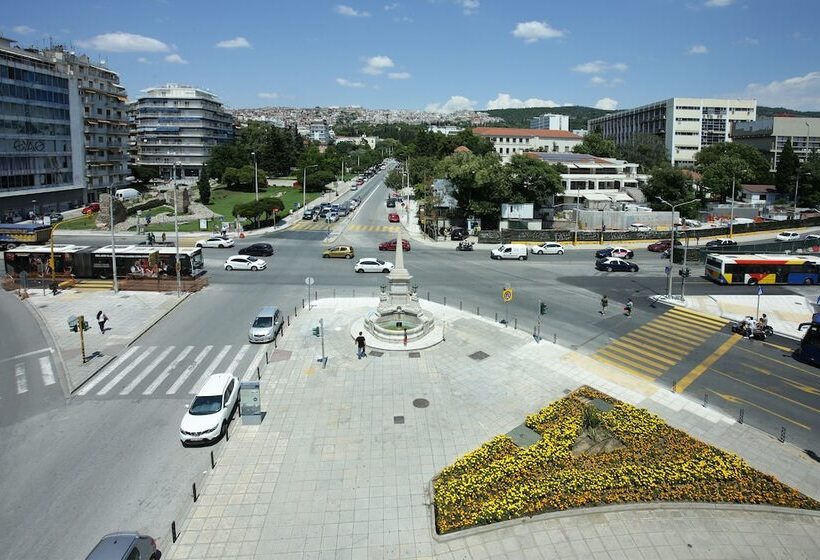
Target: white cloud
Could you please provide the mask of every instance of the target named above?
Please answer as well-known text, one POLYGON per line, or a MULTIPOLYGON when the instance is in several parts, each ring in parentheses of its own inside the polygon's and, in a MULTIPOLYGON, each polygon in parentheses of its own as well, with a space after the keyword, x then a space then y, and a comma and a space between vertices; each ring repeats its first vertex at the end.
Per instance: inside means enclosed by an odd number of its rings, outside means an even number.
POLYGON ((168 45, 163 42, 153 38, 140 35, 122 32, 116 32, 98 35, 87 40, 81 40, 77 42, 78 46, 85 48, 108 52, 166 52, 170 49, 168 45))
POLYGON ((334 10, 338 14, 345 16, 352 17, 369 17, 370 13, 366 11, 359 11, 349 6, 345 5, 337 5, 334 10))
POLYGON ((759 45, 759 40, 755 38, 749 37, 745 37, 735 43, 738 44, 745 46, 755 46, 759 45))
POLYGON ((392 72, 388 74, 388 78, 396 80, 403 80, 410 79, 411 75, 407 72, 392 72))
POLYGON ((458 4, 462 6, 464 14, 470 15, 478 10, 480 6, 480 0, 456 0, 458 4))
POLYGON ((395 17, 394 16, 393 21, 397 23, 413 23, 414 20, 411 17, 407 16, 402 16, 400 17, 395 17))
POLYGON ((395 66, 394 62, 387 56, 380 55, 378 56, 371 57, 366 60, 366 65, 362 70, 365 74, 376 75, 380 74, 385 70, 395 66))
POLYGON ((399 7, 400 5, 397 1, 393 3, 384 5, 383 8, 386 11, 390 11, 395 9, 399 7))
POLYGON ((709 52, 707 46, 700 44, 695 44, 688 50, 688 54, 697 55, 707 54, 709 52))
POLYGON ((164 60, 169 63, 176 64, 188 64, 188 61, 184 59, 178 54, 171 54, 164 57, 164 60))
POLYGON ((336 78, 337 84, 344 87, 355 88, 363 88, 366 86, 362 83, 353 81, 343 78, 336 78))
POLYGON ((280 98, 280 94, 276 92, 261 92, 257 94, 259 98, 268 99, 276 99, 280 98))
POLYGON ((596 109, 611 110, 615 110, 620 102, 610 98, 606 97, 600 99, 596 102, 594 106, 596 109))
POLYGON ((251 48, 251 44, 243 37, 240 36, 233 39, 220 41, 216 45, 217 48, 226 48, 230 49, 235 48, 251 48))
POLYGON ((779 81, 774 81, 767 84, 760 84, 752 83, 747 85, 745 91, 747 96, 757 99, 759 105, 786 107, 801 110, 820 110, 820 71, 815 71, 802 76, 798 76, 779 81))
POLYGON ((13 31, 18 34, 25 35, 32 33, 36 30, 26 25, 18 25, 13 28, 13 31))
POLYGON ((458 111, 473 110, 476 104, 476 102, 462 96, 452 96, 448 101, 443 104, 433 103, 426 106, 425 110, 429 112, 450 113, 458 111))
POLYGON ((573 69, 573 71, 584 73, 598 74, 613 71, 626 71, 629 67, 624 63, 618 63, 610 64, 602 60, 597 60, 577 65, 573 69))
POLYGON ((513 97, 509 94, 505 93, 499 93, 495 99, 487 102, 486 109, 500 109, 517 108, 540 107, 556 107, 560 105, 552 100, 546 100, 535 98, 530 98, 523 101, 513 97))
POLYGON ((145 64, 150 64, 149 60, 147 58, 143 57, 138 57, 137 60, 138 63, 145 64))
POLYGON ((734 3, 734 0, 707 0, 704 5, 709 8, 714 7, 725 7, 730 5, 734 3))
POLYGON ((617 85, 623 83, 623 79, 617 78, 607 79, 601 76, 593 76, 590 80, 590 84, 594 86, 604 86, 609 87, 617 85))
POLYGON ((518 23, 512 33, 517 38, 523 39, 527 43, 532 43, 542 39, 547 39, 561 37, 565 34, 563 31, 552 28, 547 22, 530 21, 518 23))

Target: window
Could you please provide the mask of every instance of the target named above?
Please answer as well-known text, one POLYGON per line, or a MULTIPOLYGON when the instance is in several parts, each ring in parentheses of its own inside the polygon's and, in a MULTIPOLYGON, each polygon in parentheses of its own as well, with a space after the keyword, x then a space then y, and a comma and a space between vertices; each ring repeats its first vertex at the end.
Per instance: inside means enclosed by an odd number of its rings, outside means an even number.
POLYGON ((140 560, 141 557, 138 549, 136 547, 131 550, 126 560, 140 560))

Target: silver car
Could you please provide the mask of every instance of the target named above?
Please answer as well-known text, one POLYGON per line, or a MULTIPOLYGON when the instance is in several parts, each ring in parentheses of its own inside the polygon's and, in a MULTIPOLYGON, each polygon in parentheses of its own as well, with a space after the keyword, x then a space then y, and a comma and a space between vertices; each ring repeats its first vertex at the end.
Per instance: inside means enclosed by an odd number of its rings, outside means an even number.
POLYGON ((281 313, 277 307, 269 306, 261 308, 257 313, 255 319, 250 325, 248 336, 249 343, 267 343, 273 341, 281 332, 283 325, 282 317, 281 313))

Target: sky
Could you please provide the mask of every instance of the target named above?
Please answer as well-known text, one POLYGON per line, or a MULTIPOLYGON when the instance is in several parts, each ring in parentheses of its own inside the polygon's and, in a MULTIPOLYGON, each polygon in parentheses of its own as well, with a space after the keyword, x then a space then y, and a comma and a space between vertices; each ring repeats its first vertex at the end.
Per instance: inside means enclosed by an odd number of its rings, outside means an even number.
POLYGON ((531 0, 408 0, 398 1, 246 0, 224 1, 134 0, 128 3, 100 0, 42 0, 38 2, 5 2, 0 20, 0 33, 23 47, 62 44, 117 71, 132 100, 147 88, 173 82, 211 90, 228 108, 357 106, 373 109, 455 110, 580 105, 609 109, 626 109, 672 97, 754 98, 761 105, 820 111, 820 2, 816 0, 531 0))

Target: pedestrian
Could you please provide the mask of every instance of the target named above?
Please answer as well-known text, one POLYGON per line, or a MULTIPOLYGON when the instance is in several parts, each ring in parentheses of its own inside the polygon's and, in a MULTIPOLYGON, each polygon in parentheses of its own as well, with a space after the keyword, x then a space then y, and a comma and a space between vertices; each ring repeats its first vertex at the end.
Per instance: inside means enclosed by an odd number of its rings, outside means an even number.
POLYGON ((105 332, 105 323, 108 321, 108 317, 100 310, 99 310, 96 316, 99 326, 101 334, 105 332))
POLYGON ((161 240, 163 244, 166 242, 166 234, 164 231, 161 235, 161 240))
POLYGON ((603 295, 600 302, 601 304, 601 309, 600 313, 601 315, 605 315, 608 305, 608 299, 606 295, 603 295))
POLYGON ((358 336, 355 340, 357 347, 357 354, 358 360, 366 356, 365 346, 366 342, 362 332, 360 331, 358 336))
POLYGON ((625 313, 627 317, 631 317, 632 312, 633 308, 633 303, 631 299, 632 298, 629 298, 624 309, 625 313))

